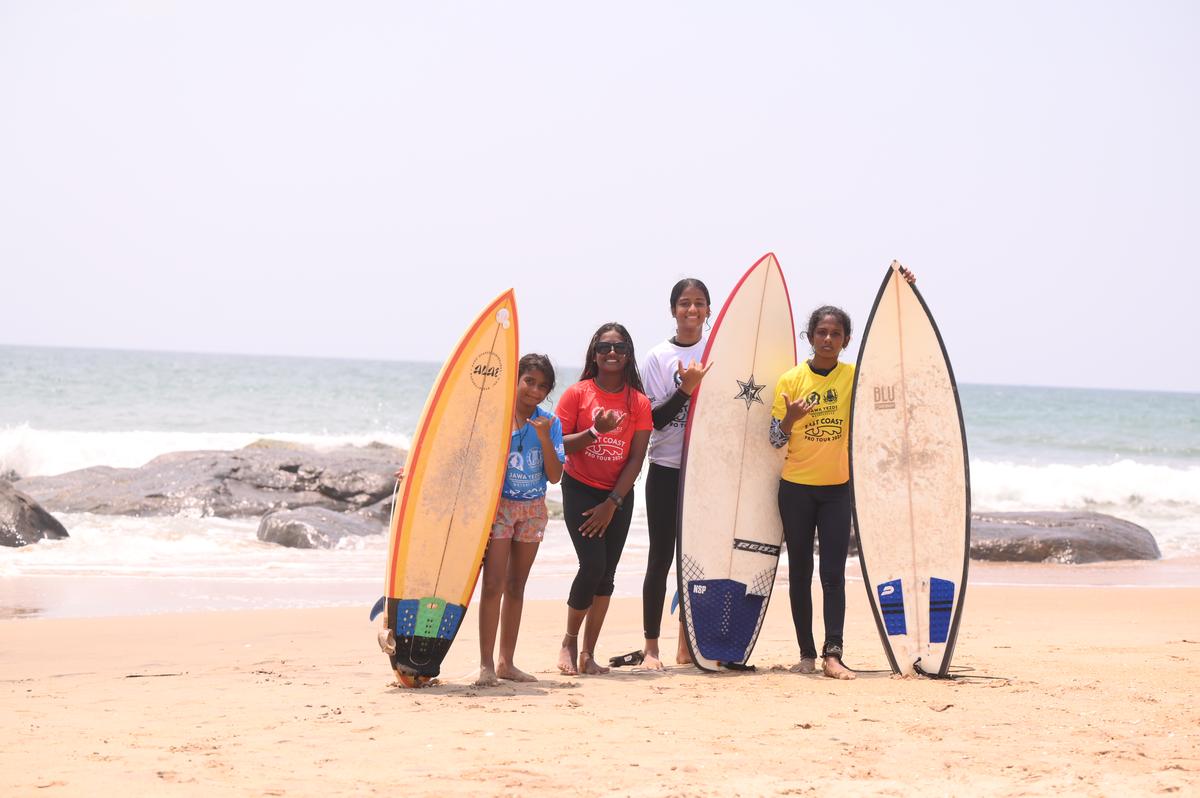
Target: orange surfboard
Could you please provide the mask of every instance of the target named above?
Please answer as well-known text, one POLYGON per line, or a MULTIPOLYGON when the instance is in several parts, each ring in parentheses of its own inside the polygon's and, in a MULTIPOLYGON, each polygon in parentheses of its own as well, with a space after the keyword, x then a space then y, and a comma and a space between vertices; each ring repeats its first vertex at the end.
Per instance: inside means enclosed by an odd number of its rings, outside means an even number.
POLYGON ((514 292, 509 290, 490 303, 476 318, 442 368, 422 412, 392 515, 385 592, 387 628, 380 641, 400 681, 408 685, 435 677, 460 627, 476 583, 502 487, 509 444, 518 358, 518 327, 514 292))

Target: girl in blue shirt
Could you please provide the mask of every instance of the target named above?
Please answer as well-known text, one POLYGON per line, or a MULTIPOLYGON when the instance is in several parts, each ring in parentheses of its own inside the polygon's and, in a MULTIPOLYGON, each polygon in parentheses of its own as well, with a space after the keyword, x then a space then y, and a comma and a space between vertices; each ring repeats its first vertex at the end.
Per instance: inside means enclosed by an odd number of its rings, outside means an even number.
POLYGON ((547 483, 560 481, 565 459, 561 423, 555 416, 537 407, 555 387, 555 372, 548 358, 538 354, 527 354, 519 361, 511 440, 505 481, 484 559, 480 611, 480 673, 477 685, 496 685, 500 679, 529 682, 536 681, 535 677, 517 668, 513 662, 523 605, 524 589, 548 520, 545 496, 547 483), (493 658, 498 626, 500 634, 498 659, 493 658))

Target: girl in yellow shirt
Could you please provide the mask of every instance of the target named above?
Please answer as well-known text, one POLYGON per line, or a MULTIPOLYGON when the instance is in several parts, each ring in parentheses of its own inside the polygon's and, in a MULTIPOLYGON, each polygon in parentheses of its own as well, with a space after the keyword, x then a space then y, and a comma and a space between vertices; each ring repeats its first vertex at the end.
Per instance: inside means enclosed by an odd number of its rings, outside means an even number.
MULTIPOLYGON (((851 339, 851 320, 844 310, 826 305, 812 312, 805 332, 812 347, 811 358, 782 375, 776 388, 770 434, 771 443, 778 448, 788 447, 777 496, 789 558, 790 598, 793 619, 802 659, 793 670, 802 673, 814 673, 817 653, 813 636, 811 586, 813 573, 814 533, 820 544, 820 574, 824 603, 823 673, 831 678, 852 679, 856 676, 842 662, 845 607, 845 571, 851 528, 848 450, 849 415, 855 366, 837 360, 851 339)), ((911 284, 916 278, 910 271, 905 276, 911 284)))

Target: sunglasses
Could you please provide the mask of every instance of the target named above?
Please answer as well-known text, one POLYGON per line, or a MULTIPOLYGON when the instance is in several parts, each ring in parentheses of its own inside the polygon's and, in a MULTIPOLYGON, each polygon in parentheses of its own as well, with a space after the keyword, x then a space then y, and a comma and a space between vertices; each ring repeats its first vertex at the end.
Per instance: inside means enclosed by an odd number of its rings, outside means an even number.
POLYGON ((628 344, 624 342, 608 342, 600 341, 595 346, 595 353, 603 355, 611 352, 615 352, 619 355, 623 355, 628 354, 630 348, 628 344))

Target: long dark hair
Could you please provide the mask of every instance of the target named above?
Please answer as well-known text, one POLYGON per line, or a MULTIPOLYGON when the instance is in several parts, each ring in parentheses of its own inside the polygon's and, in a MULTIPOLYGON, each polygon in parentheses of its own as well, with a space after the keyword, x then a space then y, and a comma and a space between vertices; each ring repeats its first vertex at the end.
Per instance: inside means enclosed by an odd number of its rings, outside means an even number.
POLYGON ((583 371, 580 377, 580 381, 592 379, 598 375, 598 368, 595 362, 595 348, 601 336, 605 333, 615 331, 621 336, 629 349, 627 356, 623 374, 625 383, 639 392, 645 393, 637 366, 632 338, 627 330, 622 324, 615 322, 610 322, 600 326, 592 337, 587 350, 583 371))

